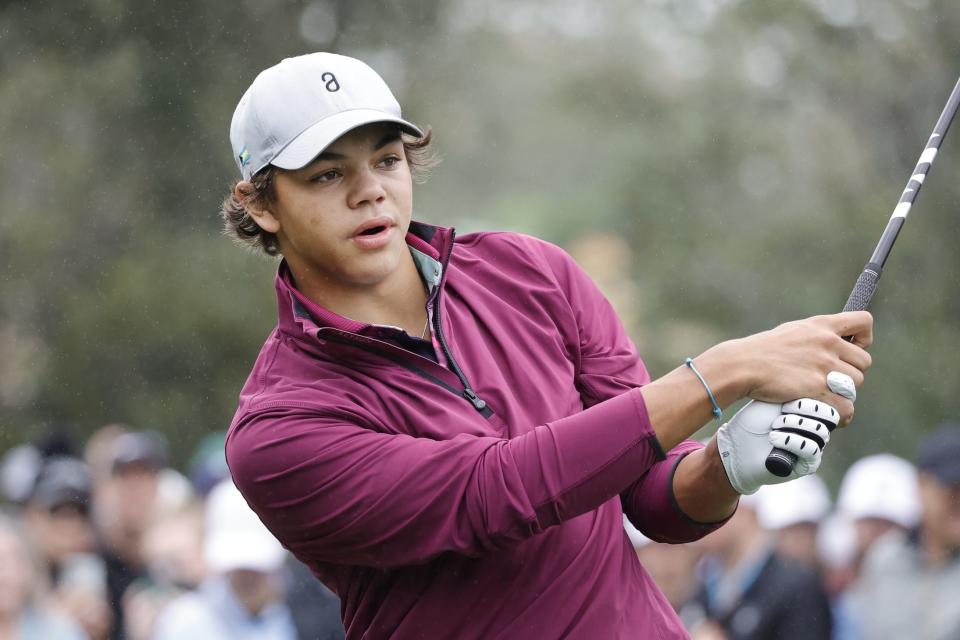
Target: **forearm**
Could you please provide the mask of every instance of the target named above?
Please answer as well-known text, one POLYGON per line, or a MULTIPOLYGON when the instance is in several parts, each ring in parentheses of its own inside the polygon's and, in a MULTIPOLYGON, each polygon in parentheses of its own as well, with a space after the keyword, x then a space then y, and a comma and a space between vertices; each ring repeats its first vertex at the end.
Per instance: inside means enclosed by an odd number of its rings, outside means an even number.
POLYGON ((673 477, 673 492, 680 510, 691 519, 703 523, 714 523, 728 518, 735 510, 738 504, 739 494, 732 488, 720 458, 715 438, 711 438, 706 447, 690 453, 683 458, 678 465, 673 477))
POLYGON ((688 494, 697 491, 697 483, 688 481, 692 479, 688 459, 699 460, 704 446, 694 440, 686 440, 669 452, 666 459, 653 465, 645 475, 621 494, 621 502, 625 513, 633 524, 644 534, 655 541, 677 544, 695 541, 710 533, 723 524, 732 511, 732 507, 722 514, 720 509, 698 509, 688 498, 688 494), (682 508, 676 492, 678 471, 680 474, 680 487, 684 502, 682 508), (683 463, 685 470, 680 472, 683 463))
MULTIPOLYGON (((234 426, 226 442, 227 457, 236 485, 275 536, 296 553, 334 562, 380 567, 420 564, 448 551, 473 557, 494 552, 596 508, 622 492, 664 457, 646 420, 640 392, 632 390, 583 411, 530 429, 511 439, 462 435, 446 440, 382 433, 335 413, 308 412, 298 408, 273 407, 251 415, 234 426)), ((472 413, 449 413, 448 420, 472 420, 472 413)))
MULTIPOLYGON (((696 357, 694 362, 722 409, 744 396, 774 404, 788 402, 800 398, 809 398, 825 402, 839 411, 841 427, 853 416, 853 401, 834 392, 826 384, 827 375, 834 371, 848 375, 857 386, 863 381, 863 371, 870 367, 871 358, 864 349, 872 342, 872 318, 867 312, 848 312, 829 316, 820 316, 783 324, 772 330, 719 344, 696 357), (845 341, 842 336, 854 335, 853 343, 845 341)), ((700 380, 686 367, 682 365, 642 389, 652 428, 665 451, 691 435, 711 418, 712 406, 700 380)))

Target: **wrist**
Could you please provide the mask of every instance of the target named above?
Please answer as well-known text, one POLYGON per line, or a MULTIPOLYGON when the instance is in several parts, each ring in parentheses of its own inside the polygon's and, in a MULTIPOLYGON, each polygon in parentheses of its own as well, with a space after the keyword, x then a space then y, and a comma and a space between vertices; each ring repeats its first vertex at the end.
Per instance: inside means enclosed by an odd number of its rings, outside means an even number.
POLYGON ((749 366, 742 354, 741 340, 728 340, 712 347, 695 358, 695 363, 704 377, 708 381, 719 404, 724 409, 738 400, 748 396, 752 389, 759 384, 756 374, 756 368, 749 366))
POLYGON ((711 439, 705 448, 690 453, 679 463, 674 479, 673 491, 678 506, 683 513, 693 520, 702 523, 715 523, 726 519, 735 511, 740 494, 733 489, 719 455, 715 439, 711 439))
POLYGON ((722 482, 718 480, 718 497, 725 498, 731 500, 735 500, 739 498, 741 494, 734 488, 730 480, 728 472, 723 464, 715 434, 708 442, 702 451, 704 465, 706 470, 705 473, 713 478, 722 479, 722 482))

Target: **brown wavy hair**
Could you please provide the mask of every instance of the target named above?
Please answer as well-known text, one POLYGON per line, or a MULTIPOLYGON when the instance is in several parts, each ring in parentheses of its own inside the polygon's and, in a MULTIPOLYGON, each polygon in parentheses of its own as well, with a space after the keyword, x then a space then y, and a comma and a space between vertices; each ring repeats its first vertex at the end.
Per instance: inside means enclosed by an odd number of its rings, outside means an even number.
MULTIPOLYGON (((270 256, 277 256, 281 253, 277 236, 262 229, 250 213, 250 209, 264 209, 276 201, 274 177, 280 169, 270 164, 250 178, 253 189, 242 198, 236 196, 236 187, 242 180, 235 181, 222 202, 220 211, 224 224, 224 233, 240 245, 258 252, 261 251, 270 256)), ((406 159, 411 169, 414 182, 423 183, 429 176, 429 172, 440 161, 429 147, 432 140, 432 130, 428 127, 423 127, 424 135, 418 138, 403 132, 401 134, 406 159)))

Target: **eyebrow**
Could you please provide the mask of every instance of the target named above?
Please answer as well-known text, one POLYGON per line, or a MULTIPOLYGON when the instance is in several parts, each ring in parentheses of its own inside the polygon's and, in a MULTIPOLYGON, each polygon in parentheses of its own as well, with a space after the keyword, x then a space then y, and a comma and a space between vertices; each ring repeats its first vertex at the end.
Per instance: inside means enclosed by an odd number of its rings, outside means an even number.
MULTIPOLYGON (((373 147, 372 151, 377 151, 401 138, 400 131, 395 129, 384 135, 373 147)), ((310 164, 326 160, 343 160, 347 157, 340 153, 325 151, 315 157, 310 164)))

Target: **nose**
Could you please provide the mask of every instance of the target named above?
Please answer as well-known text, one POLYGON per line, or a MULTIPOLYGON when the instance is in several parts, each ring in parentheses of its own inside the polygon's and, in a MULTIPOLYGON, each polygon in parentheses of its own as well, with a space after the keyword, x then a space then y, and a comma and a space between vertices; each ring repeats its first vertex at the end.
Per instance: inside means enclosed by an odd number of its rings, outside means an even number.
POLYGON ((348 196, 348 206, 355 209, 367 204, 373 205, 384 201, 386 196, 386 192, 379 176, 370 168, 368 167, 361 170, 356 174, 352 188, 348 196))

